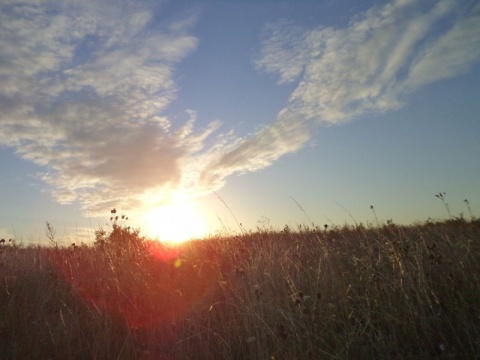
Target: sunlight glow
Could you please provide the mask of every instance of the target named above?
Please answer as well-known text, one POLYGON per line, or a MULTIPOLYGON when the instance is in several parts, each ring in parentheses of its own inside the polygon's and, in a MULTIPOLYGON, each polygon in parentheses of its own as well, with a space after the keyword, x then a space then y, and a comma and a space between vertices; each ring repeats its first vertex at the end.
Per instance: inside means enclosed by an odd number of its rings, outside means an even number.
POLYGON ((144 216, 143 222, 147 233, 151 238, 158 239, 163 242, 180 243, 191 239, 204 237, 208 231, 207 227, 196 207, 195 204, 184 197, 176 196, 170 203, 153 209, 144 216))

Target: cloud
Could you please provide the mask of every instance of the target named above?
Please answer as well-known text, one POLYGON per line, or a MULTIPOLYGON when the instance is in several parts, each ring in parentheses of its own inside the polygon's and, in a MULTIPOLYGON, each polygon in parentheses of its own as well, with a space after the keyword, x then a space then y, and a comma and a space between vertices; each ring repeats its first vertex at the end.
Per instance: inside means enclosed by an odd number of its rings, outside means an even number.
POLYGON ((11 1, 3 4, 0 16, 0 80, 0 143, 16 148, 17 155, 46 167, 46 172, 37 175, 49 185, 53 196, 60 203, 79 201, 80 205, 93 213, 104 212, 106 207, 124 205, 130 208, 141 204, 142 194, 147 190, 179 187, 185 177, 181 166, 185 159, 203 148, 203 144, 212 127, 192 133, 193 121, 187 117, 182 124, 174 124, 161 113, 175 98, 177 89, 174 80, 175 66, 197 47, 198 39, 188 34, 194 21, 191 16, 174 23, 163 22, 159 29, 152 25, 152 9, 138 2, 118 7, 110 2, 89 2, 11 1))
POLYGON ((451 30, 445 33, 435 42, 430 45, 425 52, 419 55, 412 64, 406 83, 407 87, 413 89, 440 80, 453 77, 467 72, 479 61, 480 55, 480 5, 472 11, 471 15, 453 26, 451 30))
POLYGON ((235 144, 221 153, 215 160, 205 166, 200 175, 200 184, 212 186, 216 188, 223 186, 226 177, 234 173, 242 173, 255 171, 267 167, 283 155, 294 152, 301 148, 311 138, 311 130, 309 124, 304 122, 302 118, 291 112, 284 110, 278 116, 274 123, 263 128, 249 138, 237 140, 235 144))
POLYGON ((474 7, 466 1, 461 7, 457 1, 447 0, 431 2, 430 6, 424 6, 424 2, 411 0, 398 0, 355 16, 346 27, 320 27, 307 29, 284 20, 265 26, 262 36, 262 47, 255 64, 258 70, 278 75, 278 84, 298 82, 284 109, 280 111, 276 120, 249 138, 243 140, 206 167, 201 176, 202 181, 221 184, 229 174, 256 170, 268 166, 285 154, 297 151, 309 141, 314 124, 333 124, 342 123, 365 114, 381 113, 401 108, 406 96, 420 87, 436 81, 456 76, 469 70, 480 58, 480 32, 479 6, 474 7))
POLYGON ((191 13, 174 21, 154 22, 153 14, 161 16, 163 8, 151 8, 152 2, 129 2, 120 7, 109 1, 41 1, 27 0, 20 3, 12 0, 3 2, 0 18, 0 143, 15 148, 18 155, 44 167, 45 171, 37 175, 47 183, 54 198, 61 203, 77 202, 92 215, 104 215, 105 209, 123 206, 130 209, 164 201, 170 191, 178 190, 197 196, 222 187, 229 175, 262 169, 270 165, 283 155, 297 151, 309 141, 314 127, 320 124, 336 124, 370 113, 380 113, 400 108, 408 95, 422 86, 464 73, 477 64, 480 57, 480 6, 464 1, 442 0, 428 3, 411 0, 398 0, 357 15, 344 27, 318 27, 309 29, 284 21, 267 25, 261 37, 262 46, 255 64, 257 70, 278 75, 278 84, 293 83, 295 88, 288 102, 273 121, 249 136, 239 137, 232 131, 221 132, 221 123, 215 120, 198 130, 195 110, 186 110, 182 121, 172 121, 164 112, 177 96, 176 72, 180 62, 197 48, 200 40, 191 34, 195 18, 191 13))
POLYGON ((256 62, 257 69, 278 75, 280 83, 299 79, 298 85, 290 98, 287 109, 295 108, 295 113, 316 122, 339 123, 367 113, 378 113, 401 108, 405 95, 427 84, 464 73, 480 59, 479 35, 480 30, 479 9, 464 1, 460 7, 458 1, 446 0, 431 2, 427 8, 424 2, 402 0, 372 9, 355 17, 347 27, 319 27, 301 31, 298 26, 286 27, 284 23, 270 25, 265 28, 262 51, 256 62))

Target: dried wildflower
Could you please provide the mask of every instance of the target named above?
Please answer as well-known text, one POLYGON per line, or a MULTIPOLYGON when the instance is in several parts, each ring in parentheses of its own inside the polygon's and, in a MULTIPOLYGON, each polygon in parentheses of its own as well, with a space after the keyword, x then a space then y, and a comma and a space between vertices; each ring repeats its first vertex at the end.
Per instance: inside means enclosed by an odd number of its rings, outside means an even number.
POLYGON ((443 192, 439 192, 438 194, 435 194, 436 197, 440 199, 443 199, 446 194, 445 192, 441 193, 443 192))
POLYGON ((444 206, 448 213, 450 219, 452 219, 452 216, 449 208, 449 204, 446 201, 445 197, 446 193, 444 192, 440 192, 437 194, 434 195, 441 200, 444 206))
POLYGON ((301 290, 294 295, 294 304, 303 308, 305 304, 305 302, 307 302, 311 301, 312 297, 308 295, 304 295, 304 294, 301 290))
POLYGON ((468 211, 469 211, 469 213, 471 220, 474 220, 474 217, 472 211, 470 207, 470 203, 469 203, 468 199, 464 199, 465 204, 466 203, 468 211))

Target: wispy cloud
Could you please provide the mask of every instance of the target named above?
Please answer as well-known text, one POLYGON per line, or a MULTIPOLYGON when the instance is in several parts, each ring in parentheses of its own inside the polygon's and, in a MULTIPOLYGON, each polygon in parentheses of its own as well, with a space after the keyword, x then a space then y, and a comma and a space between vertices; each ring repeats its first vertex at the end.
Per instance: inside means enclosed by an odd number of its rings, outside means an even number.
POLYGON ((227 147, 203 168, 200 175, 200 184, 203 186, 212 186, 217 188, 223 185, 227 176, 236 173, 242 173, 254 171, 267 167, 283 155, 297 151, 300 148, 310 139, 311 129, 310 124, 306 123, 302 118, 287 110, 283 110, 278 116, 274 123, 263 128, 251 137, 243 139, 237 139, 234 145, 227 147))
POLYGON ((165 110, 177 96, 176 71, 181 61, 198 47, 199 40, 191 34, 195 18, 189 15, 171 22, 152 21, 153 10, 139 1, 119 7, 113 2, 33 1, 3 1, 0 15, 0 143, 15 148, 20 156, 43 166, 48 170, 38 175, 49 185, 55 199, 61 203, 76 201, 92 212, 103 212, 110 206, 137 207, 146 202, 160 202, 169 190, 181 189, 197 195, 221 187, 229 175, 257 170, 266 167, 285 154, 297 151, 309 141, 314 125, 340 123, 368 113, 380 113, 400 108, 410 93, 433 82, 462 74, 478 63, 480 56, 480 6, 472 1, 441 0, 428 2, 409 0, 397 0, 355 16, 347 26, 307 28, 285 21, 267 25, 262 36, 262 47, 255 65, 258 70, 276 74, 279 84, 293 83, 297 85, 284 109, 280 110, 275 120, 252 135, 242 138, 230 131, 220 133, 220 122, 212 122, 202 129, 196 129, 194 111, 187 110, 181 124, 165 116, 165 110))
POLYGON ((118 8, 113 2, 11 2, 3 4, 0 16, 0 106, 0 143, 17 148, 17 153, 24 158, 46 167, 47 171, 39 175, 50 187, 57 202, 66 203, 77 200, 94 213, 112 205, 139 206, 144 190, 175 188, 184 180, 183 161, 203 148, 203 142, 212 131, 213 125, 202 131, 192 132, 193 119, 186 118, 182 124, 174 124, 161 113, 176 96, 175 66, 197 47, 198 39, 189 34, 194 18, 188 17, 172 23, 152 23, 152 10, 139 3, 118 8))
POLYGON ((480 58, 480 6, 468 1, 460 3, 454 0, 435 1, 426 6, 424 1, 398 0, 389 4, 374 8, 353 18, 347 27, 320 27, 307 29, 284 20, 266 25, 262 37, 262 48, 255 64, 258 70, 278 75, 278 84, 298 82, 284 109, 280 111, 276 120, 217 159, 204 170, 201 178, 210 181, 217 181, 234 172, 251 171, 267 166, 284 154, 296 151, 308 142, 313 124, 330 124, 341 123, 368 113, 380 113, 400 108, 406 96, 422 86, 467 72, 480 58))
POLYGON ((332 124, 344 122, 368 113, 380 113, 400 108, 407 95, 422 86, 464 73, 480 60, 480 6, 468 1, 462 3, 452 0, 435 1, 425 7, 425 2, 410 0, 398 0, 381 7, 377 7, 357 16, 345 27, 319 27, 308 30, 285 20, 265 26, 260 54, 255 64, 257 69, 278 75, 278 84, 299 82, 286 106, 279 114, 276 121, 223 155, 204 172, 204 178, 223 178, 232 172, 251 171, 269 165, 280 156, 298 150, 310 139, 312 125, 321 123, 332 124))
POLYGON ((299 84, 290 99, 287 109, 295 108, 296 113, 318 122, 337 123, 371 112, 383 112, 401 107, 404 96, 422 86, 443 79, 456 76, 466 71, 478 61, 480 53, 480 30, 479 7, 466 2, 447 0, 430 3, 430 7, 425 7, 425 2, 398 0, 384 6, 375 8, 354 18, 346 28, 320 27, 301 31, 299 27, 286 27, 283 23, 266 26, 261 55, 256 63, 258 69, 279 74, 279 82, 293 81, 300 78, 299 84))

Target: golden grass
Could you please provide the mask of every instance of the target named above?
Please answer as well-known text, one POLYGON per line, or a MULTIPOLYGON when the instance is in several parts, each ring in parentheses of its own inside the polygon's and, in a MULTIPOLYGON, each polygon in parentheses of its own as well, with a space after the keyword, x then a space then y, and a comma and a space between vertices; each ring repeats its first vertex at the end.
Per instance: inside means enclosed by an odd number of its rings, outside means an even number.
POLYGON ((299 227, 295 232, 287 228, 281 232, 262 230, 244 235, 193 241, 173 250, 143 239, 122 245, 120 237, 114 245, 78 246, 63 248, 22 247, 2 244, 0 258, 0 353, 2 359, 338 359, 472 358, 480 357, 480 220, 455 219, 407 226, 359 226, 328 229, 299 227))

